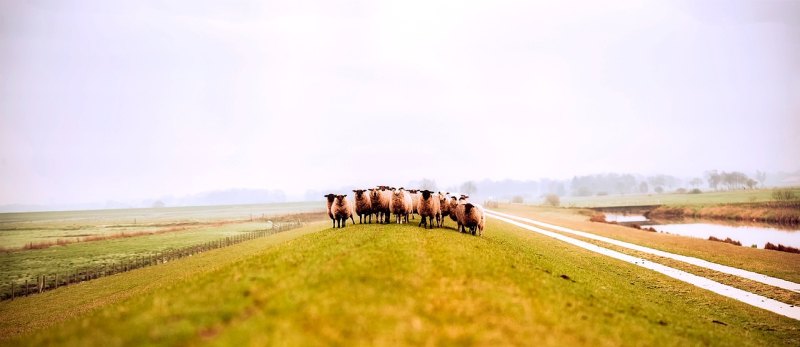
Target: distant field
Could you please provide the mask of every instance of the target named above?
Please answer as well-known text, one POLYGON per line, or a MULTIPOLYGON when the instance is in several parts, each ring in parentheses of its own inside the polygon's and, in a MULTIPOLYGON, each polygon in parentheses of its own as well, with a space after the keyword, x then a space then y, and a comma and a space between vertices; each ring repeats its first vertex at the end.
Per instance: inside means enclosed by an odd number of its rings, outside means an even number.
POLYGON ((27 279, 32 282, 35 276, 42 274, 51 275, 57 273, 61 275, 89 266, 100 266, 210 241, 247 232, 271 228, 270 218, 275 216, 312 211, 324 211, 323 203, 291 203, 258 205, 171 208, 88 211, 20 213, 0 214, 0 247, 11 251, 0 252, 0 293, 4 293, 12 280, 19 285, 27 279), (97 241, 87 241, 57 245, 39 249, 19 249, 31 243, 39 244, 63 240, 69 242, 85 240, 94 237, 111 237, 97 241), (151 232, 155 234, 127 237, 114 237, 124 233, 131 234, 151 232))
MULTIPOLYGON (((561 206, 568 207, 601 207, 624 206, 647 205, 662 205, 707 204, 758 202, 773 201, 771 194, 773 190, 766 189, 764 190, 742 190, 732 191, 704 192, 700 194, 675 194, 677 193, 651 194, 612 195, 600 196, 579 197, 569 196, 561 197, 561 206)), ((800 195, 800 188, 792 188, 796 195, 800 195)))
POLYGON ((646 270, 490 219, 484 237, 467 236, 448 229, 424 230, 413 225, 360 225, 331 230, 325 223, 252 241, 165 264, 105 278, 13 301, 0 302, 0 336, 13 339, 1 341, 6 345, 202 345, 508 345, 643 345, 676 346, 701 345, 771 346, 800 344, 800 324, 795 320, 763 311, 646 270))

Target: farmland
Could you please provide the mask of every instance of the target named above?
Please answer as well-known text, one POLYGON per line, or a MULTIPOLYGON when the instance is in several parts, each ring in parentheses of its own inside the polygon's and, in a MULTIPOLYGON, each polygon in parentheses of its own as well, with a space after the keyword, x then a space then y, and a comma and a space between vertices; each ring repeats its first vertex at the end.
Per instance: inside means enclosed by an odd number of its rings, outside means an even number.
POLYGON ((152 209, 56 212, 0 214, 0 244, 7 250, 0 253, 0 293, 9 292, 12 280, 19 288, 26 280, 32 283, 37 275, 59 275, 63 277, 75 271, 91 267, 96 268, 162 253, 167 251, 270 228, 275 216, 321 210, 319 204, 300 203, 296 204, 283 204, 152 209), (30 244, 39 246, 26 248, 30 244), (61 240, 60 244, 52 241, 61 240))
POLYGON ((223 345, 258 344, 304 345, 313 344, 375 345, 380 344, 468 344, 613 345, 633 343, 647 345, 796 345, 800 338, 800 325, 794 320, 766 312, 637 267, 597 255, 492 219, 483 238, 456 233, 451 228, 424 230, 413 225, 359 225, 331 230, 326 222, 147 268, 0 304, 0 323, 5 345, 31 345, 214 344, 223 345))
MULTIPOLYGON (((561 198, 561 205, 567 207, 603 207, 626 206, 649 205, 705 205, 739 203, 750 203, 767 202, 773 200, 772 194, 773 190, 769 189, 754 190, 714 191, 709 191, 698 194, 678 193, 650 194, 639 194, 592 196, 583 197, 569 196, 561 198)), ((794 188, 792 191, 796 194, 800 194, 800 189, 794 188)))

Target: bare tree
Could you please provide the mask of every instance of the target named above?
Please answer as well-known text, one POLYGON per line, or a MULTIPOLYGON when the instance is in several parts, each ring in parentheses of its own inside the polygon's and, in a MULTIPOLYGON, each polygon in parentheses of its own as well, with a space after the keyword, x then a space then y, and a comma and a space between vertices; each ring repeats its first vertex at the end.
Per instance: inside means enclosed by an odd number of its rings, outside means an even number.
POLYGON ((423 178, 419 183, 419 188, 425 190, 437 191, 437 185, 435 181, 431 179, 425 178, 423 178))
POLYGON ((708 182, 709 188, 716 190, 723 179, 721 177, 717 170, 710 170, 712 171, 707 171, 705 174, 707 182, 708 182))
POLYGON ((558 195, 554 194, 547 194, 545 197, 545 204, 550 205, 556 207, 560 205, 560 199, 558 195))
POLYGON ((464 194, 471 195, 477 192, 477 188, 474 182, 472 181, 466 181, 468 182, 464 182, 461 186, 460 189, 464 194))
POLYGON ((695 188, 700 187, 698 186, 702 185, 703 181, 701 178, 697 177, 695 177, 689 182, 692 187, 695 188))
POLYGON ((766 179, 766 172, 760 171, 756 171, 755 177, 762 187, 763 189, 766 179))

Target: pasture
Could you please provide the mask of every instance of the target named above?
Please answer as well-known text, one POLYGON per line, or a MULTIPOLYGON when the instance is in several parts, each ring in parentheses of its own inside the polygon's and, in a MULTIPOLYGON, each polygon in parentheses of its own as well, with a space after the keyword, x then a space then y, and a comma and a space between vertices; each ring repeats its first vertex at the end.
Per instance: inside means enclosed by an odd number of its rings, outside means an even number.
MULTIPOLYGON (((0 245, 5 250, 0 252, 0 293, 10 293, 11 281, 19 288, 26 280, 32 284, 38 275, 59 275, 63 278, 68 274, 87 268, 96 268, 151 256, 179 248, 206 243, 255 231, 270 229, 278 216, 313 211, 323 211, 319 204, 307 203, 195 207, 152 209, 84 211, 19 213, 0 214, 0 245)), ((310 215, 301 215, 297 218, 306 218, 310 215)))
MULTIPOLYGON (((773 201, 772 194, 773 190, 769 189, 760 189, 756 190, 714 191, 705 191, 699 194, 690 194, 668 193, 658 194, 654 193, 648 194, 630 194, 622 195, 612 194, 601 196, 589 196, 585 197, 569 196, 561 197, 561 206, 568 207, 604 207, 650 205, 705 205, 735 203, 762 202, 773 201)), ((800 194, 800 189, 794 188, 793 190, 795 194, 800 194)))
POLYGON ((619 262, 491 219, 482 238, 454 232, 452 220, 447 222, 448 228, 425 230, 415 224, 359 225, 334 230, 325 222, 182 259, 163 265, 137 270, 0 304, 0 327, 5 345, 122 345, 141 344, 166 345, 317 345, 321 344, 384 345, 458 344, 463 345, 651 345, 670 346, 699 345, 797 345, 800 341, 800 324, 794 320, 763 311, 626 263, 619 262))

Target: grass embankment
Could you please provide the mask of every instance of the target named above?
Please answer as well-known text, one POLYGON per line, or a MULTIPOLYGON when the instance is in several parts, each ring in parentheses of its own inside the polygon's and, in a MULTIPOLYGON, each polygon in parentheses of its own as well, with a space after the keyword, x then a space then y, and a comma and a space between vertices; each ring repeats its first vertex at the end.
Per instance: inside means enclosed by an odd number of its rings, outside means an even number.
POLYGON ((800 202, 764 202, 760 203, 726 204, 720 205, 684 205, 662 206, 655 208, 647 213, 648 218, 696 218, 717 219, 785 224, 800 224, 800 202))
POLYGON ((504 212, 526 217, 561 226, 597 234, 615 239, 674 253, 695 257, 722 264, 760 273, 800 283, 800 255, 776 251, 736 246, 724 243, 670 234, 649 232, 624 226, 605 223, 594 223, 588 220, 592 211, 582 215, 582 210, 576 209, 539 207, 523 205, 504 204, 497 210, 504 212))
POLYGON ((182 280, 109 304, 99 303, 96 310, 82 309, 84 302, 96 296, 94 291, 119 283, 128 283, 128 276, 153 276, 160 273, 153 268, 91 282, 92 288, 69 287, 19 301, 0 303, 0 322, 6 326, 35 326, 57 319, 57 326, 3 342, 13 345, 120 345, 124 344, 313 345, 325 344, 356 345, 444 344, 591 345, 795 345, 800 343, 800 323, 697 288, 644 269, 600 255, 490 219, 484 237, 472 237, 446 229, 424 230, 411 225, 360 225, 339 229, 325 229, 285 243, 279 243, 233 261, 217 262, 218 268, 195 273, 209 257, 240 253, 238 247, 254 247, 247 243, 167 264, 162 271, 184 270, 182 280), (44 313, 47 306, 55 306, 73 318, 65 322, 44 313), (37 317, 7 324, 7 318, 34 311, 37 317))
MULTIPOLYGON (((47 275, 52 280, 56 274, 62 279, 77 271, 100 268, 167 251, 204 243, 272 227, 272 222, 319 220, 326 217, 324 212, 306 212, 267 217, 259 216, 253 220, 214 220, 207 216, 198 215, 198 211, 216 213, 219 218, 239 217, 251 210, 238 210, 234 207, 196 207, 192 208, 175 208, 169 213, 156 209, 144 210, 128 210, 129 216, 115 210, 100 211, 48 212, 4 214, 0 217, 0 249, 5 248, 0 254, 0 293, 10 293, 11 281, 18 289, 27 281, 34 284, 38 275, 47 275), (49 245, 44 247, 25 248, 26 244, 49 245), (123 219, 132 223, 122 223, 123 219)), ((289 210, 295 204, 269 205, 272 209, 289 210)))
POLYGON ((73 318, 80 317, 98 308, 107 307, 119 302, 139 295, 156 293, 165 289, 174 287, 237 261, 251 257, 263 251, 263 249, 319 230, 326 223, 315 223, 308 226, 239 244, 229 247, 206 252, 199 255, 159 265, 89 281, 26 297, 0 302, 0 339, 4 339, 51 326, 73 318))

